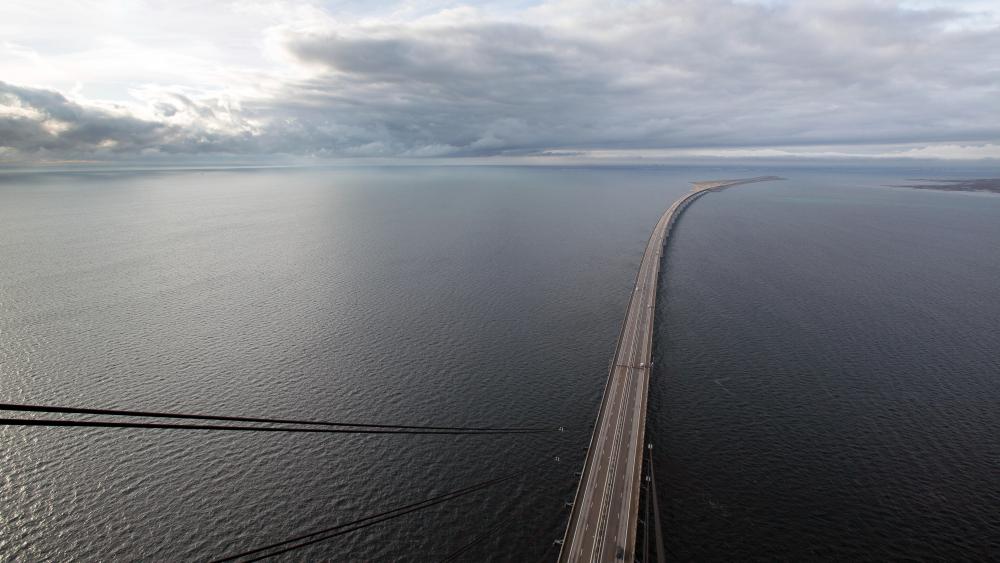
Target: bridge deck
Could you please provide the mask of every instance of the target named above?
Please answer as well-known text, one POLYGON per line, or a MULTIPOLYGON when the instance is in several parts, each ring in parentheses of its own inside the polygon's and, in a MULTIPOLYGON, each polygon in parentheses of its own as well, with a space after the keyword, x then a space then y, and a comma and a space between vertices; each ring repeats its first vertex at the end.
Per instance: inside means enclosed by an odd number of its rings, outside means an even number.
POLYGON ((773 177, 695 183, 695 189, 674 202, 659 219, 652 233, 642 258, 613 361, 559 558, 560 562, 633 561, 636 532, 647 397, 652 349, 653 321, 660 260, 670 228, 686 206, 707 192, 749 182, 779 179, 773 177))

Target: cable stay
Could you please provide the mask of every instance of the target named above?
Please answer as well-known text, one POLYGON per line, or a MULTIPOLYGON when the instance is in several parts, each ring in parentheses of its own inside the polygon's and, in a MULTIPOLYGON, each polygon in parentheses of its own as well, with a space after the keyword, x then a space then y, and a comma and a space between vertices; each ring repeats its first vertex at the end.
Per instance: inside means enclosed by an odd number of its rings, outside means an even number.
POLYGON ((519 471, 509 473, 502 476, 403 506, 305 534, 218 559, 212 563, 222 563, 242 559, 246 561, 258 561, 294 550, 384 522, 414 512, 489 488, 493 486, 513 479, 540 467, 549 462, 542 462, 519 471))
POLYGON ((402 425, 339 422, 252 417, 228 416, 87 408, 0 403, 0 411, 54 414, 75 414, 146 418, 164 418, 224 422, 275 424, 285 426, 257 426, 218 424, 162 423, 50 419, 0 418, 0 425, 19 426, 42 426, 165 429, 324 433, 355 434, 531 434, 563 431, 563 428, 518 428, 402 425), (299 428, 304 426, 319 426, 324 428, 299 428))

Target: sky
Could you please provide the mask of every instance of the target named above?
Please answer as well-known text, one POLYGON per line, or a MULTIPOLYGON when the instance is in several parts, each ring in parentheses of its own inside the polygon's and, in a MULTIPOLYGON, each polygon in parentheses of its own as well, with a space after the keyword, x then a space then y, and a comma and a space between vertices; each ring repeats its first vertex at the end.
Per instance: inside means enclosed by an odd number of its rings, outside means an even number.
POLYGON ((968 161, 1000 159, 1000 1, 864 0, 664 0, 658 1, 526 0, 501 2, 248 0, 211 2, 178 0, 4 0, 0 6, 0 163, 120 162, 319 162, 342 159, 578 162, 652 161, 688 158, 938 159, 968 161))

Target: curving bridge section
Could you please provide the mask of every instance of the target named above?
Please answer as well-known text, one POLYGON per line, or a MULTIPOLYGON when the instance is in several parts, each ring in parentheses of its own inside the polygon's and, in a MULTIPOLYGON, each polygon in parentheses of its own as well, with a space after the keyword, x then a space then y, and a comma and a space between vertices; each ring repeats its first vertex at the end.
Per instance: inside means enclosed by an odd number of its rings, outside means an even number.
POLYGON ((634 561, 648 387, 651 367, 653 324, 660 260, 672 227, 685 208, 704 194, 740 184, 782 179, 769 176, 743 179, 696 182, 693 190, 674 202, 662 215, 654 228, 642 258, 621 331, 575 498, 559 558, 559 562, 634 561))

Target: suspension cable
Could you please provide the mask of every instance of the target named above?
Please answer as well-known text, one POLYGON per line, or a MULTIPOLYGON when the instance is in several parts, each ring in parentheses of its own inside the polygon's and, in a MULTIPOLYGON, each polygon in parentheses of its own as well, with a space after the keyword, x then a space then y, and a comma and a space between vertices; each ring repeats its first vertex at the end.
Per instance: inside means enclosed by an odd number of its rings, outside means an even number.
POLYGON ((503 432, 535 432, 556 431, 556 429, 544 428, 463 427, 457 426, 429 426, 338 422, 233 416, 214 416, 210 415, 107 409, 0 403, 0 410, 7 411, 42 413, 100 415, 128 417, 165 418, 219 421, 265 423, 297 425, 362 428, 428 430, 472 432, 476 431, 503 432))
POLYGON ((341 535, 361 529, 476 492, 515 478, 544 465, 549 462, 543 462, 521 470, 420 501, 348 522, 291 538, 218 559, 212 563, 221 563, 252 556, 248 561, 257 561, 291 551, 341 535))
POLYGON ((448 435, 472 435, 527 434, 551 432, 551 430, 475 430, 471 431, 459 430, 414 430, 408 429, 326 428, 277 427, 203 424, 182 424, 135 422, 43 419, 0 418, 0 425, 11 426, 74 427, 155 429, 234 431, 303 433, 364 434, 448 435))

